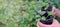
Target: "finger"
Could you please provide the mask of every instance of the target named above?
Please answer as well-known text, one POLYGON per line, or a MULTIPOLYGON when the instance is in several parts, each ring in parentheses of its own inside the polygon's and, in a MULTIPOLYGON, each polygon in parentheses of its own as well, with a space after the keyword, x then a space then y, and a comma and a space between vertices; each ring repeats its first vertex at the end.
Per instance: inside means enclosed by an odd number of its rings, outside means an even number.
POLYGON ((52 12, 54 16, 55 14, 55 7, 53 5, 52 12))
POLYGON ((37 21, 37 27, 40 27, 38 23, 37 21))
POLYGON ((54 18, 52 26, 56 27, 60 27, 60 26, 59 22, 55 19, 54 18))
POLYGON ((38 23, 40 23, 38 20, 37 25, 37 27, 43 27, 38 23))
POLYGON ((41 27, 38 25, 37 23, 37 27, 41 27))
POLYGON ((59 22, 55 19, 53 19, 53 24, 59 24, 59 22))

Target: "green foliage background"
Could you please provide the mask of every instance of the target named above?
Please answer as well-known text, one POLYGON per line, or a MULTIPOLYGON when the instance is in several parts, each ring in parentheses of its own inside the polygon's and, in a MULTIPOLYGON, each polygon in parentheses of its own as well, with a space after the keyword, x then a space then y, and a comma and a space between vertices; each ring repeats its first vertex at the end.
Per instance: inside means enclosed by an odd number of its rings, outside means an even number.
MULTIPOLYGON (((55 8, 56 6, 59 10, 60 8, 60 0, 0 0, 0 27, 36 27, 37 20, 36 22, 36 19, 38 19, 34 16, 35 12, 34 10, 39 11, 40 8, 41 10, 41 7, 47 5, 49 3, 51 3, 55 5, 55 8)), ((60 20, 58 20, 59 21, 60 23, 60 20)), ((58 19, 58 18, 57 17, 57 19, 58 19)))

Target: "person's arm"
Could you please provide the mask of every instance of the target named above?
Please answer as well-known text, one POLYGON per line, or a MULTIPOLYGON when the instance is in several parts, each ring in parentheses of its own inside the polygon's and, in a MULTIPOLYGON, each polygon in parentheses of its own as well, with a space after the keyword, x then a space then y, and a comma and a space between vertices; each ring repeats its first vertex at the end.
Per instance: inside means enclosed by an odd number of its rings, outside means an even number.
POLYGON ((59 17, 60 19, 60 10, 56 8, 53 8, 54 12, 53 11, 54 15, 55 15, 59 17))

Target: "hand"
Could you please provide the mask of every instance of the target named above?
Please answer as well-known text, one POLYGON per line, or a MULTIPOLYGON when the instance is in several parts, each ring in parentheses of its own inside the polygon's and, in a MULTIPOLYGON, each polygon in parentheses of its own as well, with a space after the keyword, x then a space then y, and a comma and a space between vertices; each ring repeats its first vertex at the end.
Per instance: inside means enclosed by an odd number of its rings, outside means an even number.
POLYGON ((60 25, 56 19, 53 19, 53 23, 51 25, 47 25, 43 24, 39 21, 37 23, 37 27, 60 27, 60 25))
POLYGON ((53 15, 54 15, 60 18, 60 10, 56 8, 53 6, 52 11, 53 15))
POLYGON ((56 8, 53 6, 52 11, 53 15, 55 15, 56 8))

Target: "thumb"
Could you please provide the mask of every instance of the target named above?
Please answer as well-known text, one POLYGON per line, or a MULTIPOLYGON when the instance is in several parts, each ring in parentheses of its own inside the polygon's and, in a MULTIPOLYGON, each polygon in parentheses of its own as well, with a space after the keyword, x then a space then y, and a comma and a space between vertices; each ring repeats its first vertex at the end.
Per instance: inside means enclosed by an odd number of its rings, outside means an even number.
POLYGON ((54 16, 55 14, 55 9, 56 9, 53 5, 52 12, 54 16))

